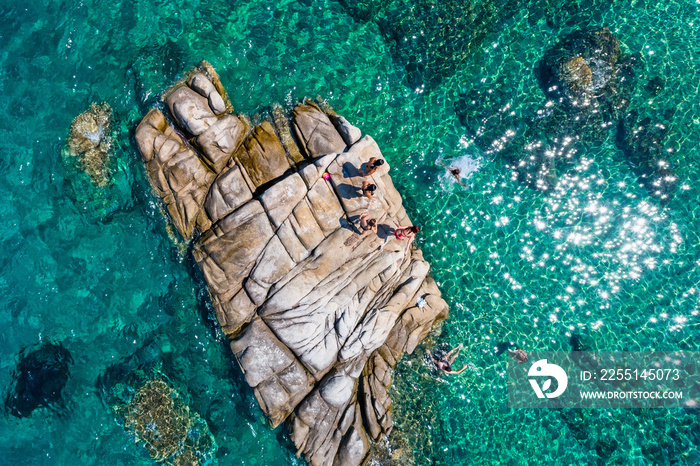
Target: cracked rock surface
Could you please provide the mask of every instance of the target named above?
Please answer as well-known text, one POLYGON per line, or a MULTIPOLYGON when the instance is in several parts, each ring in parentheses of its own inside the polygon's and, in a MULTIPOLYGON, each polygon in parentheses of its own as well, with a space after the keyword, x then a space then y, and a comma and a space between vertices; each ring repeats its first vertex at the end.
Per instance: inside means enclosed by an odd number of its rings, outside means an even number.
POLYGON ((299 104, 288 114, 279 106, 273 107, 271 118, 251 128, 248 117, 230 114, 232 107, 215 71, 205 61, 163 95, 169 115, 153 108, 136 128, 136 140, 152 185, 164 203, 175 228, 186 239, 193 241, 192 253, 205 278, 217 318, 246 379, 273 427, 285 422, 297 450, 311 465, 356 465, 369 461, 370 443, 390 433, 393 426, 389 393, 393 367, 404 352, 410 353, 425 338, 434 323, 447 317, 447 306, 429 273, 429 266, 418 249, 393 237, 394 224, 411 224, 389 174, 388 162, 367 179, 357 174, 360 167, 372 157, 383 158, 375 141, 332 111, 326 112, 310 100, 299 104), (378 221, 378 234, 360 235, 357 219, 365 211, 378 221), (377 185, 377 193, 371 200, 360 195, 365 179, 377 185))

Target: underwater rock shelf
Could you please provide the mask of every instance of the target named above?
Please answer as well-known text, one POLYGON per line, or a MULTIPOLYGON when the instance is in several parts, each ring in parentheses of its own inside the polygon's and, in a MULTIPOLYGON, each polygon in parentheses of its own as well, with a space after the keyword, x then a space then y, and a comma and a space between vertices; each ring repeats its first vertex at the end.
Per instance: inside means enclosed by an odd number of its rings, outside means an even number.
POLYGON ((370 444, 389 434, 392 428, 390 387, 393 367, 403 353, 411 353, 425 337, 434 323, 447 317, 447 308, 420 250, 392 236, 393 224, 411 224, 385 164, 369 178, 360 177, 358 169, 372 157, 383 157, 375 141, 332 111, 309 101, 295 106, 289 119, 282 107, 273 107, 268 119, 253 127, 245 115, 232 115, 232 107, 214 69, 204 61, 162 96, 171 117, 153 108, 136 128, 136 139, 151 183, 162 199, 179 234, 193 242, 192 253, 206 280, 217 318, 246 379, 273 427, 285 422, 298 451, 311 465, 357 465, 369 460, 370 444), (378 220, 378 234, 361 235, 353 223, 363 211, 378 220), (371 200, 361 195, 363 180, 377 184, 377 193, 371 200))

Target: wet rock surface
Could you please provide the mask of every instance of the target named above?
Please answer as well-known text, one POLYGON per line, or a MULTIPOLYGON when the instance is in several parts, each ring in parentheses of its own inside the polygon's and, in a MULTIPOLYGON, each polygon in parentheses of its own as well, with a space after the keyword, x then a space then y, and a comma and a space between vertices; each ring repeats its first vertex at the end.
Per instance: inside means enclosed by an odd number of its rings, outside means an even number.
POLYGON ((391 179, 387 162, 369 178, 360 177, 357 169, 372 157, 383 157, 375 141, 338 115, 308 100, 288 112, 274 106, 269 119, 251 128, 246 117, 219 111, 221 106, 207 82, 219 82, 214 70, 204 63, 163 95, 171 115, 152 109, 136 129, 136 139, 152 185, 165 204, 175 226, 183 237, 192 241, 192 253, 206 280, 216 316, 247 381, 273 427, 285 422, 299 453, 312 465, 360 464, 369 458, 371 443, 389 434, 393 426, 389 393, 393 367, 404 352, 412 352, 436 322, 447 317, 447 308, 419 250, 393 238, 394 224, 411 224, 391 179), (379 235, 362 235, 354 223, 363 211, 379 223, 379 235), (377 193, 371 200, 360 194, 365 179, 377 185, 377 193), (221 131, 212 131, 233 117, 238 120, 221 131), (212 157, 212 148, 227 147, 212 157))

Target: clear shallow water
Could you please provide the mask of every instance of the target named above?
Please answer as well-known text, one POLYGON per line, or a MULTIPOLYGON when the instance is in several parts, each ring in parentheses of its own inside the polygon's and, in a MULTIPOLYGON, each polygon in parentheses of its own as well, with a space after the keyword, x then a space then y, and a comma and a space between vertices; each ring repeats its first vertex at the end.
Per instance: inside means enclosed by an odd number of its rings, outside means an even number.
MULTIPOLYGON (((215 326, 203 286, 191 262, 170 239, 133 145, 133 128, 170 82, 204 57, 217 68, 237 111, 252 114, 274 101, 289 106, 305 96, 323 95, 337 111, 379 141, 412 219, 425 227, 420 242, 453 312, 436 344, 465 344, 460 360, 473 368, 442 383, 425 363, 422 348, 398 367, 394 391, 397 443, 416 464, 549 464, 594 464, 604 458, 619 463, 698 463, 700 424, 696 411, 537 412, 508 410, 505 386, 506 357, 492 354, 496 342, 513 341, 526 349, 568 350, 574 332, 592 349, 697 349, 700 261, 698 190, 700 126, 698 102, 700 5, 693 2, 528 2, 479 43, 471 44, 456 71, 427 90, 408 87, 403 65, 375 22, 358 22, 336 1, 303 2, 198 3, 98 2, 0 5, 0 289, 4 298, 0 304, 0 387, 9 388, 20 350, 46 339, 63 342, 75 361, 64 394, 66 409, 55 411, 40 409, 28 418, 7 417, 0 422, 3 461, 13 464, 149 464, 150 458, 117 423, 95 381, 111 366, 137 354, 134 364, 160 361, 162 371, 208 425, 217 442, 217 460, 223 464, 299 464, 281 430, 270 430, 215 326), (543 53, 569 31, 587 25, 608 25, 628 53, 640 53, 636 90, 630 107, 670 125, 667 147, 679 178, 677 196, 662 208, 639 185, 610 137, 602 144, 581 149, 581 162, 560 179, 558 190, 545 195, 513 182, 503 160, 481 154, 457 119, 454 108, 460 95, 471 90, 501 92, 518 121, 530 119, 546 102, 531 70, 543 53), (114 183, 102 191, 91 186, 61 155, 71 120, 93 101, 105 100, 114 108, 117 148, 113 157, 114 183), (466 160, 479 160, 464 189, 452 181, 435 161, 466 160), (643 90, 648 80, 660 75, 665 88, 653 99, 643 90)), ((504 119, 497 129, 503 133, 514 128, 504 119)))

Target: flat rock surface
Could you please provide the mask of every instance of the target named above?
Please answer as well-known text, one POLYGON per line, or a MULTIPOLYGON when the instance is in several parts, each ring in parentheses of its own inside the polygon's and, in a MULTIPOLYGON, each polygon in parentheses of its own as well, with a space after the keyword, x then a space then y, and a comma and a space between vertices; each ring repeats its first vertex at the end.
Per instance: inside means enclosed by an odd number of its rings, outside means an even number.
POLYGON ((274 125, 266 120, 251 129, 246 118, 227 114, 218 77, 210 66, 202 65, 164 95, 171 117, 153 109, 137 128, 136 137, 151 183, 164 202, 172 222, 184 239, 193 239, 192 253, 205 278, 216 314, 247 381, 273 426, 286 422, 299 454, 313 465, 358 465, 368 460, 371 444, 392 430, 390 387, 393 367, 403 352, 412 352, 437 321, 447 317, 447 308, 419 250, 393 236, 394 223, 410 223, 389 174, 388 164, 366 179, 357 170, 372 157, 383 157, 375 141, 335 113, 328 115, 310 100, 287 112, 274 107, 274 125), (378 222, 380 235, 362 234, 356 218, 365 211, 378 222), (361 195, 362 181, 374 182, 379 190, 372 200, 361 195), (186 142, 180 134, 193 138, 186 142))

